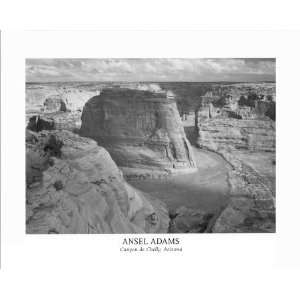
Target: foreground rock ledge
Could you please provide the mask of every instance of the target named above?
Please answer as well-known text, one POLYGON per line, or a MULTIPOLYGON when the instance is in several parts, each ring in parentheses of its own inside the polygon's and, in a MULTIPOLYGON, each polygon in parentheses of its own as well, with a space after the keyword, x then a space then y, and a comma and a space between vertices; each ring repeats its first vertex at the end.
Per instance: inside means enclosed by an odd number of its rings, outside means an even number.
POLYGON ((125 174, 130 176, 143 171, 142 173, 154 173, 158 171, 169 174, 172 173, 196 171, 196 166, 190 144, 186 137, 175 101, 172 99, 167 98, 166 94, 120 88, 116 89, 104 89, 99 96, 96 96, 89 100, 84 107, 82 115, 82 123, 80 134, 94 139, 108 150, 117 165, 121 167, 125 174))
POLYGON ((105 149, 99 146, 92 140, 80 137, 68 131, 52 131, 42 131, 38 133, 27 131, 26 142, 26 179, 27 183, 26 200, 26 233, 136 233, 167 232, 169 223, 168 213, 164 205, 159 201, 154 199, 129 185, 124 179, 121 172, 105 149))

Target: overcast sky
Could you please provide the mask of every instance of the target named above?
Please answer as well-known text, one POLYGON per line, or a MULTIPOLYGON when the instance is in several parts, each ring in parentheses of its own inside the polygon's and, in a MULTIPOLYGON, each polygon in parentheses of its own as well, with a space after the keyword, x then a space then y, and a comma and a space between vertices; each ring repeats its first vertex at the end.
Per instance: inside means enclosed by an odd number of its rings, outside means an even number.
POLYGON ((170 58, 166 59, 26 59, 26 82, 70 81, 275 81, 275 59, 269 58, 239 58, 225 59, 221 58, 213 59, 188 59, 170 58))

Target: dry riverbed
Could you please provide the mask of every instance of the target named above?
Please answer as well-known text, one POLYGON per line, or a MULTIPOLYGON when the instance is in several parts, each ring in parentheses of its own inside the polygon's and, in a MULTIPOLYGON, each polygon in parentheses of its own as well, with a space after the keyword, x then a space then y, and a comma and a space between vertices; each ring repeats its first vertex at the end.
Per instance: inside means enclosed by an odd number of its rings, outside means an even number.
POLYGON ((214 213, 225 207, 228 203, 229 199, 229 188, 227 180, 227 171, 228 165, 226 161, 218 155, 212 152, 201 150, 192 146, 195 157, 197 163, 198 171, 194 173, 173 176, 162 179, 153 179, 130 181, 133 186, 151 195, 160 199, 166 203, 169 211, 174 211, 183 206, 192 210, 200 209, 208 213, 214 213))

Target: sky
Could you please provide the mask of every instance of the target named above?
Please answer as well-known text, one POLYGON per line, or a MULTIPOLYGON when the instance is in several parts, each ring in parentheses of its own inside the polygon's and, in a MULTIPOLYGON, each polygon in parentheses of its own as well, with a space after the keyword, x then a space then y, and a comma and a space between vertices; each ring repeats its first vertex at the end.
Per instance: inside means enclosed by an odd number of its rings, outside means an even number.
POLYGON ((173 58, 149 59, 81 59, 26 59, 26 82, 47 82, 70 81, 198 81, 202 82, 217 81, 241 81, 245 82, 262 81, 275 81, 275 58, 215 58, 195 59, 173 58))

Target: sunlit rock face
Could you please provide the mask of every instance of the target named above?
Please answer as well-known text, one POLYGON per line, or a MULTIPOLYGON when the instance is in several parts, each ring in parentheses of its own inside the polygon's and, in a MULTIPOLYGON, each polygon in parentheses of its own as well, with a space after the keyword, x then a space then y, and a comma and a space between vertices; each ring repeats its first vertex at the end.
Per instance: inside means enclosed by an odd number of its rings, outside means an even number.
POLYGON ((275 122, 265 114, 271 106, 259 101, 255 108, 242 108, 229 114, 227 109, 221 109, 217 110, 213 105, 201 105, 195 115, 195 133, 197 137, 196 142, 198 146, 218 153, 230 164, 231 168, 228 172, 228 181, 230 188, 230 199, 229 203, 219 215, 215 217, 214 225, 209 229, 213 232, 275 232, 276 228, 275 223, 275 159, 276 145, 275 122))
POLYGON ((175 101, 168 98, 165 93, 154 93, 149 91, 145 91, 119 88, 120 89, 104 89, 99 96, 94 97, 88 101, 84 107, 82 115, 82 124, 80 132, 81 135, 93 138, 107 149, 118 166, 122 167, 126 174, 130 173, 133 169, 138 170, 145 170, 162 171, 168 173, 184 171, 194 171, 196 166, 191 149, 190 144, 186 137, 181 121, 175 101))
POLYGON ((92 97, 100 93, 97 91, 90 91, 79 88, 73 87, 67 87, 61 86, 57 84, 50 85, 42 84, 35 84, 31 85, 26 85, 26 114, 35 113, 49 113, 63 111, 61 112, 70 111, 75 111, 79 110, 81 111, 85 103, 92 97))
POLYGON ((75 87, 66 87, 57 83, 58 84, 32 84, 26 86, 26 126, 31 130, 36 131, 54 129, 79 130, 81 126, 81 115, 84 104, 93 96, 99 94, 99 91, 90 91, 75 87), (51 128, 47 124, 52 123, 51 128))
POLYGON ((44 102, 44 111, 47 112, 56 112, 58 111, 65 112, 67 111, 67 107, 65 102, 61 97, 60 95, 54 95, 47 97, 45 101, 44 102))
POLYGON ((219 119, 215 119, 198 123, 198 145, 201 147, 208 148, 212 150, 216 150, 220 147, 228 147, 238 149, 245 149, 253 151, 264 151, 275 152, 275 126, 272 121, 256 120, 239 120, 231 118, 221 118, 219 119))
POLYGON ((261 104, 255 111, 249 109, 249 118, 245 113, 241 114, 240 111, 232 111, 215 107, 211 104, 202 105, 198 108, 195 114, 195 130, 197 134, 197 144, 201 147, 216 151, 220 148, 224 148, 241 149, 253 151, 262 151, 275 152, 275 122, 263 115, 267 108, 261 104))
POLYGON ((134 188, 125 181, 121 172, 105 149, 98 146, 96 142, 87 138, 83 138, 68 131, 42 131, 38 133, 27 131, 26 138, 26 182, 27 186, 26 193, 26 229, 27 233, 43 234, 48 233, 142 233, 167 232, 169 223, 168 213, 165 207, 161 202, 134 188))
POLYGON ((230 201, 223 211, 217 216, 211 231, 219 233, 250 232, 258 232, 272 233, 276 231, 275 218, 276 213, 275 196, 275 167, 272 163, 276 157, 271 153, 262 153, 256 152, 252 154, 250 151, 230 151, 224 149, 218 151, 232 166, 228 173, 228 182, 230 186, 230 201))

